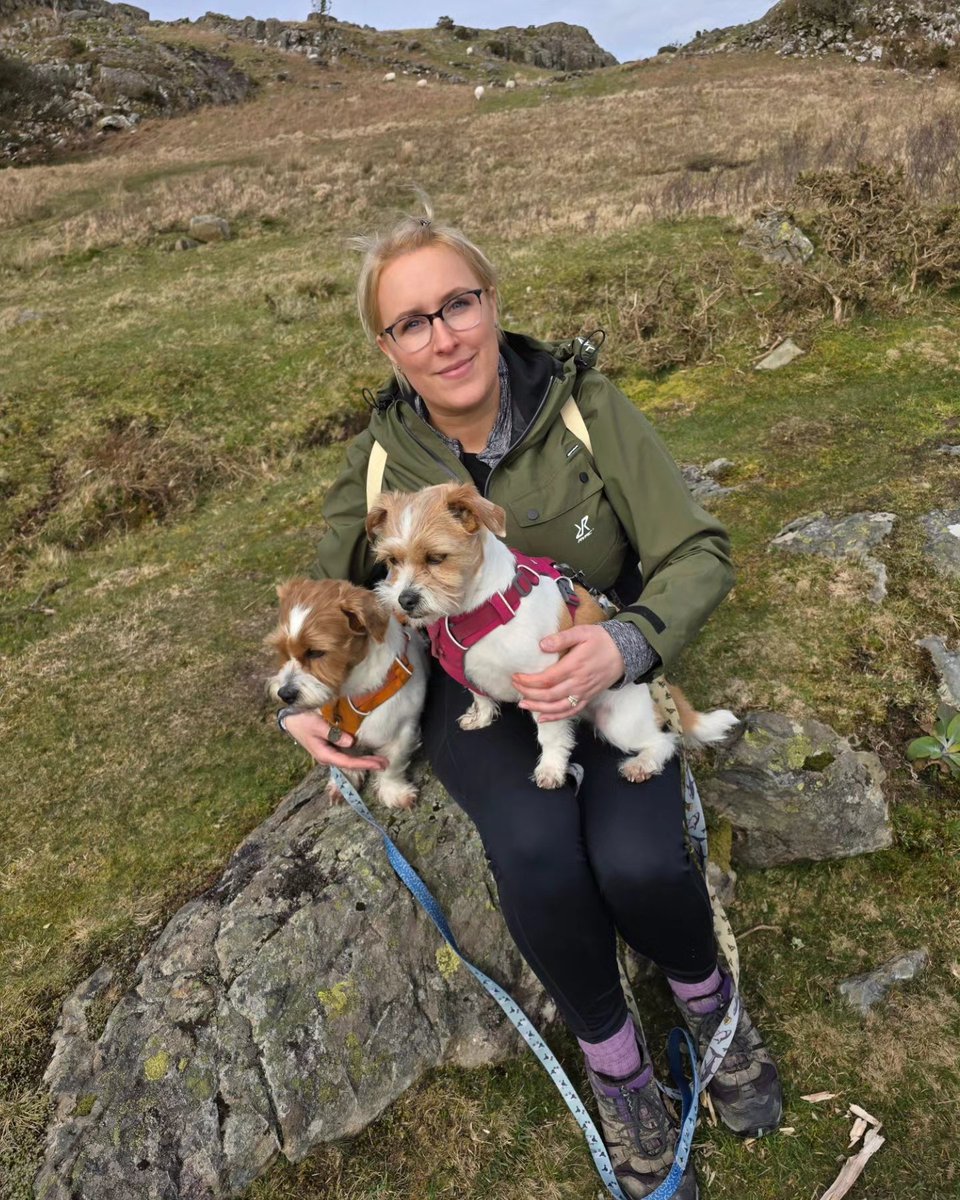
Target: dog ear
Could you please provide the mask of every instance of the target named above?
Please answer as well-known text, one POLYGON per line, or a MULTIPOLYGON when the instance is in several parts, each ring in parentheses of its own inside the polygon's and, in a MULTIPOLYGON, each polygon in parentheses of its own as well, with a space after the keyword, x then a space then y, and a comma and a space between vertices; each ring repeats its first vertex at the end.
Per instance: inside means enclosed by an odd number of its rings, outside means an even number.
POLYGON ((284 647, 286 642, 286 636, 282 628, 278 627, 265 637, 262 644, 267 648, 282 656, 284 647))
POLYGON ((367 633, 376 641, 382 641, 386 634, 389 620, 389 615, 381 606, 373 592, 362 592, 362 594, 353 594, 341 601, 341 609, 347 618, 350 629, 355 633, 367 633))
POLYGON ((452 489, 447 498, 447 506, 452 516, 464 525, 465 530, 469 533, 475 533, 482 525, 499 537, 506 536, 505 510, 484 497, 471 484, 463 484, 452 489))
POLYGON ((376 498, 365 519, 365 530, 368 541, 372 543, 376 540, 389 513, 390 493, 381 492, 376 498))

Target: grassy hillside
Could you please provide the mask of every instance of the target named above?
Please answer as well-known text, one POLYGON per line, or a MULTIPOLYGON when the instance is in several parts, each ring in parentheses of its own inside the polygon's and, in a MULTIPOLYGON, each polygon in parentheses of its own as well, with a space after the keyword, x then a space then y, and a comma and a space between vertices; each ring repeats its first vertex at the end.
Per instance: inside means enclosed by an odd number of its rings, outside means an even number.
MULTIPOLYGON (((930 573, 915 517, 960 501, 957 460, 933 453, 942 441, 959 441, 957 296, 892 278, 858 305, 852 288, 838 325, 829 296, 813 278, 800 285, 738 250, 738 221, 787 190, 802 170, 896 161, 932 204, 955 201, 956 86, 829 64, 749 57, 638 64, 475 102, 470 86, 383 84, 381 70, 311 68, 298 58, 239 48, 258 57, 262 92, 244 107, 145 125, 94 157, 0 175, 0 789, 5 799, 0 835, 0 1197, 24 1200, 41 1154, 48 1039, 64 995, 103 960, 115 965, 119 987, 173 910, 214 881, 232 849, 305 771, 302 755, 274 732, 261 692, 275 580, 310 568, 323 495, 366 412, 358 390, 383 376, 353 317, 351 235, 385 225, 420 184, 502 267, 504 324, 550 337, 603 325, 610 335, 602 362, 661 431, 680 462, 731 458, 738 489, 716 506, 733 537, 739 582, 680 672, 694 699, 814 714, 882 754, 897 835, 894 849, 858 860, 744 873, 731 918, 742 937, 747 1003, 784 1067, 789 1133, 747 1148, 704 1124, 695 1144, 709 1200, 807 1200, 833 1180, 846 1147, 845 1103, 858 1102, 883 1119, 889 1140, 854 1193, 876 1200, 943 1200, 956 1193, 960 942, 960 793, 911 775, 902 748, 936 709, 935 682, 913 639, 932 631, 956 639, 960 587, 930 573), (891 595, 881 608, 866 603, 867 579, 858 567, 770 555, 766 545, 785 521, 818 508, 837 515, 870 507, 901 515, 885 551, 891 595), (864 1022, 839 1005, 835 982, 923 943, 932 966, 864 1022), (169 251, 193 214, 210 210, 231 219, 235 239, 191 252, 169 251), (787 332, 809 352, 779 373, 753 373, 756 356, 787 332), (839 1101, 814 1108, 799 1097, 822 1089, 839 1101)), ((493 1072, 438 1072, 352 1144, 325 1148, 299 1167, 280 1165, 249 1191, 257 1200, 439 1196, 585 1200, 599 1190, 578 1133, 532 1058, 493 1072)), ((655 1043, 669 1021, 660 991, 649 991, 655 1043)), ((574 1044, 559 1031, 553 1039, 576 1074, 574 1044)))

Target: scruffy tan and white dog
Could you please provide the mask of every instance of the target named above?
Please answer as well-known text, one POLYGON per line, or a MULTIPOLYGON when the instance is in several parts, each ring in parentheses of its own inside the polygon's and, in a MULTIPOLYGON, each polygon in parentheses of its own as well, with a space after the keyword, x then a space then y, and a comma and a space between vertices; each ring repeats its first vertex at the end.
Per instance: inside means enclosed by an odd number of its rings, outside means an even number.
MULTIPOLYGON (((375 777, 379 799, 390 808, 411 808, 418 794, 406 774, 410 758, 419 743, 419 719, 425 695, 429 661, 418 634, 411 636, 369 590, 338 580, 293 579, 279 586, 280 624, 266 641, 277 653, 281 664, 267 686, 274 701, 302 709, 320 709, 327 722, 355 736, 357 746, 388 758, 388 766, 375 777)), ((361 786, 365 772, 348 769, 345 774, 355 787, 361 786)), ((326 787, 331 804, 343 800, 332 779, 326 787)))
MULTIPOLYGON (((505 535, 505 512, 470 485, 443 484, 414 493, 381 493, 368 515, 365 525, 377 556, 388 568, 388 578, 377 586, 381 596, 404 619, 435 634, 445 620, 478 610, 493 598, 508 592, 516 605, 515 616, 491 628, 465 652, 461 663, 475 699, 459 723, 463 729, 481 729, 497 718, 500 701, 515 702, 520 698, 510 678, 515 673, 539 673, 554 664, 560 656, 540 650, 540 639, 571 624, 565 592, 553 578, 543 577, 520 597, 510 590, 518 576, 518 563, 512 551, 498 539, 505 535)), ((601 692, 582 711, 604 738, 629 755, 619 768, 625 778, 636 783, 661 772, 677 748, 677 737, 661 728, 661 718, 646 684, 631 684, 601 692)), ((574 719, 535 723, 541 752, 533 778, 541 788, 557 788, 563 783, 575 737, 574 719)), ((674 689, 686 744, 701 745, 719 740, 738 723, 735 715, 723 709, 700 715, 674 689)), ((596 605, 585 614, 587 622, 604 619, 596 605)))

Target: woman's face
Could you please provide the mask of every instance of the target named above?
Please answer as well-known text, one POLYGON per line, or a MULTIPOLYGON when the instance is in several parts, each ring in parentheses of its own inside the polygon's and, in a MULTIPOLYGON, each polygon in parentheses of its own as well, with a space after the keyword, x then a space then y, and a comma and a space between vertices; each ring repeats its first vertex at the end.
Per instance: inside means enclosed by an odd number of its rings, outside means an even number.
MULTIPOLYGON (((497 336, 495 294, 483 291, 479 325, 464 331, 454 331, 441 319, 433 320, 431 340, 423 348, 410 352, 397 345, 389 334, 377 336, 378 346, 404 374, 413 388, 424 400, 432 417, 442 426, 444 417, 481 416, 488 407, 495 413, 499 395, 498 384, 499 341, 497 336)), ((415 313, 428 314, 438 311, 451 297, 482 286, 476 275, 456 250, 441 244, 416 249, 391 261, 382 271, 377 294, 382 329, 388 327, 402 317, 415 313)))

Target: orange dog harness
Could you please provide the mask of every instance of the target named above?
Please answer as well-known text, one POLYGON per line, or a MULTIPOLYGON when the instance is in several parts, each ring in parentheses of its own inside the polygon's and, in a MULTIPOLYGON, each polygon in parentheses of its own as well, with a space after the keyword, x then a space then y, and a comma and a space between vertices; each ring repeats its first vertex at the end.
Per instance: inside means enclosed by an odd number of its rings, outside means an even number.
POLYGON ((398 692, 407 682, 413 674, 413 669, 404 653, 403 657, 395 658, 385 681, 378 690, 358 697, 340 697, 335 701, 321 707, 321 714, 328 723, 351 736, 355 736, 365 717, 398 692))

